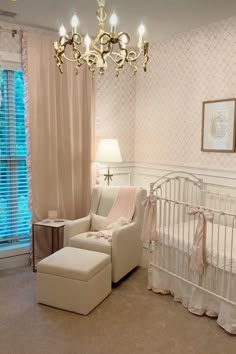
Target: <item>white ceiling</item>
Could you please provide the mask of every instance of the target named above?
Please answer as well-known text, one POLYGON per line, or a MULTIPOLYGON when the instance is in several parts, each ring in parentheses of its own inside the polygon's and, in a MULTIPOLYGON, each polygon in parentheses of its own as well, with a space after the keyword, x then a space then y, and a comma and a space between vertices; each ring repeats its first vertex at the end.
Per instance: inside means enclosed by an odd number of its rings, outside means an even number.
MULTIPOLYGON (((236 15, 236 0, 105 0, 109 14, 115 10, 119 19, 119 28, 120 30, 129 32, 131 36, 137 37, 137 27, 142 20, 145 23, 148 31, 148 40, 153 41, 171 37, 178 33, 226 18, 236 15)), ((75 11, 80 19, 81 33, 88 33, 94 35, 97 29, 96 11, 97 7, 97 0, 18 0, 14 1, 10 0, 0 0, 0 10, 6 10, 16 12, 18 16, 12 22, 21 24, 37 26, 43 28, 57 29, 62 22, 68 29, 71 16, 75 11)), ((5 17, 0 17, 0 21, 10 21, 5 17)))

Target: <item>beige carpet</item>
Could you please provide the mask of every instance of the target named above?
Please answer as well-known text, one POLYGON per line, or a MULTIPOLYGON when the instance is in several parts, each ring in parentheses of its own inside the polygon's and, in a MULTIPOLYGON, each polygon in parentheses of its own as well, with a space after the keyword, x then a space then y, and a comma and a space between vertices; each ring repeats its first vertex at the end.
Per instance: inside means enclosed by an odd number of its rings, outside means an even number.
POLYGON ((113 290, 111 295, 87 317, 36 304, 35 299, 35 275, 30 268, 18 268, 20 269, 0 272, 0 354, 7 354, 116 354, 137 353, 152 354, 236 354, 236 337, 230 336, 217 326, 216 321, 205 317, 198 317, 191 314, 179 304, 174 302, 171 296, 161 296, 146 290, 146 270, 140 269, 134 272, 117 286, 113 290))

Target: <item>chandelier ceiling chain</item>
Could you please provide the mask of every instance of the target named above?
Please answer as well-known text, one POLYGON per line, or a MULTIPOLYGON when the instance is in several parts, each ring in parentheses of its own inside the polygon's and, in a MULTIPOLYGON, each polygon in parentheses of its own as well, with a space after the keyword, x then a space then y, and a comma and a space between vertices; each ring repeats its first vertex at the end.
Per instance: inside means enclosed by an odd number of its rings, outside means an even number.
POLYGON ((119 71, 123 68, 125 63, 129 64, 133 70, 135 75, 138 69, 136 63, 143 53, 144 59, 143 68, 146 73, 147 69, 147 64, 149 60, 148 49, 149 43, 143 39, 145 31, 145 27, 142 23, 139 27, 139 32, 138 51, 131 50, 127 49, 130 42, 130 36, 124 32, 117 32, 117 25, 118 19, 115 13, 110 17, 111 31, 107 32, 105 29, 105 25, 107 18, 107 12, 105 6, 105 0, 97 0, 98 4, 97 17, 99 24, 99 29, 96 36, 92 41, 88 34, 84 38, 77 30, 79 23, 79 18, 75 15, 71 19, 72 31, 71 36, 68 35, 64 26, 60 26, 60 37, 58 41, 54 42, 55 56, 58 68, 62 74, 63 70, 63 65, 64 59, 76 63, 76 74, 78 74, 80 68, 83 64, 87 64, 88 68, 92 72, 94 77, 96 71, 101 75, 103 75, 108 65, 109 58, 115 65, 116 69, 116 76, 119 76, 119 71), (71 46, 73 55, 72 58, 65 53, 68 46, 71 46), (84 52, 82 52, 81 45, 84 44, 84 52))

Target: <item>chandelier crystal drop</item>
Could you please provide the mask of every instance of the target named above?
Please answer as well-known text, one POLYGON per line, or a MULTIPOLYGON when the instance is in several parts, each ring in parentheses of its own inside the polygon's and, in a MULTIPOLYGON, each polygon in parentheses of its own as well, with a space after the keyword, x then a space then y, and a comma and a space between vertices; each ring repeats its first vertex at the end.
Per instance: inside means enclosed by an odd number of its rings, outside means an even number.
POLYGON ((105 25, 107 18, 107 12, 105 8, 105 0, 97 0, 98 3, 97 18, 99 22, 99 29, 95 38, 91 39, 87 33, 84 37, 78 32, 79 20, 76 14, 72 17, 71 22, 72 30, 71 35, 67 34, 66 29, 62 24, 59 31, 60 35, 58 42, 54 42, 55 56, 58 68, 62 74, 63 70, 63 65, 64 59, 75 63, 76 67, 76 74, 78 74, 80 67, 86 63, 90 71, 93 72, 93 77, 97 71, 100 75, 104 74, 110 60, 115 64, 116 76, 119 76, 119 71, 124 67, 125 63, 129 63, 135 74, 138 68, 136 64, 138 59, 143 55, 144 59, 143 68, 146 73, 147 69, 147 64, 149 60, 148 50, 149 44, 148 42, 144 40, 145 26, 141 23, 138 30, 139 37, 138 42, 138 48, 137 52, 132 49, 131 50, 127 49, 130 42, 130 36, 126 33, 117 31, 118 20, 117 16, 114 12, 110 18, 110 32, 105 31, 105 25), (71 56, 66 53, 68 45, 70 46, 73 54, 71 56))

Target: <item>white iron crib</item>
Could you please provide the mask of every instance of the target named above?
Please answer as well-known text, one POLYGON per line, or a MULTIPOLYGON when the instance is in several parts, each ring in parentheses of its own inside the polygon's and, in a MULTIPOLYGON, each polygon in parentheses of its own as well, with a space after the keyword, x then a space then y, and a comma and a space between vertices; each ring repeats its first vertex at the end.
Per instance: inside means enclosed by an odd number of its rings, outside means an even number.
POLYGON ((236 188, 204 183, 194 175, 182 172, 175 172, 164 176, 150 185, 149 197, 156 204, 158 241, 150 243, 149 288, 156 292, 166 294, 171 293, 177 302, 178 300, 193 313, 200 315, 204 314, 217 317, 218 324, 230 333, 236 334, 236 211, 236 188), (190 264, 194 239, 199 220, 199 215, 189 215, 189 211, 192 207, 203 212, 207 211, 212 217, 211 221, 206 222, 206 228, 205 259, 203 271, 200 275, 191 269, 190 264))

